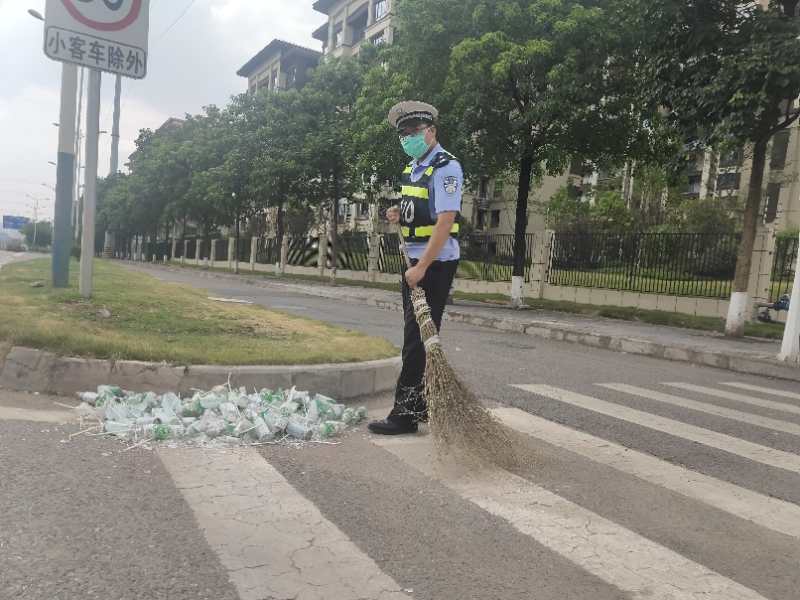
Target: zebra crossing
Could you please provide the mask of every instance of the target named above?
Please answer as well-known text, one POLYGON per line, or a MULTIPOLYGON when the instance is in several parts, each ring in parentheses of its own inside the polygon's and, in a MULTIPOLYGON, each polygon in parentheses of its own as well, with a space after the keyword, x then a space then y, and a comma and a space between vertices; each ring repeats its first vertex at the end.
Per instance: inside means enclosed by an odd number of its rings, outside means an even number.
MULTIPOLYGON (((492 599, 601 600, 797 600, 800 593, 800 396, 786 385, 733 382, 658 382, 641 384, 606 381, 569 387, 521 382, 508 387, 531 402, 491 410, 537 458, 532 467, 509 471, 471 466, 450 458, 438 460, 429 434, 389 439, 354 430, 338 444, 292 448, 281 445, 230 449, 160 447, 154 455, 193 514, 196 525, 241 600, 289 599, 308 600, 492 599), (622 435, 610 440, 608 421, 618 430, 648 431, 672 439, 673 446, 632 447, 622 435), (718 469, 675 459, 674 444, 690 452, 713 452, 718 469), (764 479, 740 477, 742 464, 750 464, 764 479), (535 414, 543 403, 566 411, 535 414), (779 494, 765 483, 777 479, 779 494)), ((63 418, 63 413, 0 406, 0 422, 17 420, 42 423, 63 418)), ((375 417, 384 413, 385 406, 374 406, 375 417)))
MULTIPOLYGON (((626 522, 618 508, 581 502, 563 491, 571 487, 536 474, 470 468, 436 460, 430 437, 387 438, 363 436, 366 444, 395 458, 394 468, 411 470, 474 507, 511 526, 515 531, 615 591, 610 597, 663 600, 743 600, 800 598, 800 574, 787 566, 800 562, 800 505, 646 453, 517 408, 493 408, 496 417, 525 438, 552 449, 551 460, 578 460, 608 472, 603 480, 571 485, 615 487, 617 476, 633 494, 641 486, 645 498, 665 497, 666 513, 685 513, 686 523, 676 522, 673 529, 658 521, 663 513, 653 512, 649 522, 626 522), (697 531, 709 522, 708 531, 697 531)), ((459 598, 464 596, 403 587, 404 572, 394 569, 391 560, 376 561, 349 538, 354 532, 347 522, 338 523, 337 514, 326 515, 293 486, 291 473, 282 475, 270 463, 270 452, 206 457, 203 468, 192 470, 196 457, 164 451, 162 459, 194 511, 212 547, 216 549, 243 599, 280 598, 459 598), (247 519, 209 527, 231 496, 249 515, 247 519), (315 522, 316 534, 296 528, 303 522, 315 522), (312 584, 303 578, 304 570, 314 572, 312 584), (266 549, 257 543, 258 539, 271 539, 266 549)), ((800 455, 689 423, 693 412, 768 431, 800 443, 800 406, 794 392, 733 382, 707 386, 670 382, 644 387, 612 382, 596 384, 598 396, 542 384, 519 384, 512 387, 551 402, 562 403, 672 436, 685 444, 707 446, 728 455, 780 470, 794 483, 800 483, 800 455), (604 390, 685 410, 685 420, 671 419, 600 397, 604 390), (681 390, 691 398, 668 393, 663 389, 681 390)), ((563 598, 595 599, 603 594, 572 588, 569 580, 561 582, 563 598)), ((498 588, 496 594, 479 597, 506 598, 498 588)))

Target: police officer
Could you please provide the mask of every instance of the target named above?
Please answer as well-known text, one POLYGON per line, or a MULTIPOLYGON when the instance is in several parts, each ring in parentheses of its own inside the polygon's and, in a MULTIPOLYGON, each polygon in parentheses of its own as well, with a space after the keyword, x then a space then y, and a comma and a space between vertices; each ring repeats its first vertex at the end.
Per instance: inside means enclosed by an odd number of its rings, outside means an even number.
POLYGON ((402 204, 387 211, 387 220, 393 224, 399 223, 413 266, 405 271, 402 290, 405 322, 402 369, 396 388, 394 408, 385 420, 370 423, 369 430, 375 434, 393 435, 416 433, 419 422, 427 420, 427 407, 424 394, 425 351, 411 301, 410 290, 419 286, 424 289, 435 325, 439 328, 460 257, 458 216, 461 210, 463 173, 460 163, 437 142, 437 126, 438 110, 429 104, 407 100, 394 106, 389 113, 389 124, 397 129, 402 147, 412 160, 402 173, 402 204))

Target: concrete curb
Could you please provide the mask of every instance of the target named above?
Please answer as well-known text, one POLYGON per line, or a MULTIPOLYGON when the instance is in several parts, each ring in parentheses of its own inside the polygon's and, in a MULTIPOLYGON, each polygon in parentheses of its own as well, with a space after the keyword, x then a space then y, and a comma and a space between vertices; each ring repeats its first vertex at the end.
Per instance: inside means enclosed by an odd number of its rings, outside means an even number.
POLYGON ((171 366, 167 364, 60 357, 52 353, 21 347, 13 347, 5 356, 0 351, 0 388, 25 392, 35 392, 59 395, 70 395, 84 391, 93 391, 99 385, 112 384, 132 391, 175 392, 188 395, 194 388, 206 390, 230 380, 232 386, 252 388, 286 389, 296 385, 299 389, 323 394, 341 401, 394 390, 401 362, 398 358, 359 363, 298 366, 171 366))

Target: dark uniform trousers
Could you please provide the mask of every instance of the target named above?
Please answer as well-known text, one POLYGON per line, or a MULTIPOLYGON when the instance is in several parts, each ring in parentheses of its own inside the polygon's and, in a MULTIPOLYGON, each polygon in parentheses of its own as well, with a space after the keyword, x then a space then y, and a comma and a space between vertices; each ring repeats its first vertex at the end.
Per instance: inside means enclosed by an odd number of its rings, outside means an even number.
MULTIPOLYGON (((403 276, 402 287, 405 325, 404 330, 404 341, 402 353, 402 368, 395 392, 395 405, 389 416, 389 420, 418 422, 427 420, 427 406, 424 394, 424 378, 426 358, 425 348, 423 344, 411 301, 411 290, 403 276)), ((459 261, 433 261, 419 285, 424 289, 428 303, 431 309, 432 318, 438 330, 441 330, 441 323, 447 300, 457 269, 459 261)), ((416 265, 418 261, 412 259, 412 264, 416 265)))

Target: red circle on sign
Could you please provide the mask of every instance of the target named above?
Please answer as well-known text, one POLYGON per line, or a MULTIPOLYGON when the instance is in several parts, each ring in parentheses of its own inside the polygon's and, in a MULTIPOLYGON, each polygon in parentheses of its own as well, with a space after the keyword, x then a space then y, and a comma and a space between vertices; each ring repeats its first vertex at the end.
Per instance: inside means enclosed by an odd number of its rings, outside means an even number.
POLYGON ((132 5, 130 10, 127 15, 118 21, 112 22, 105 22, 97 21, 87 18, 74 3, 74 0, 62 0, 62 3, 71 16, 79 22, 88 27, 101 31, 120 31, 135 22, 141 12, 142 0, 132 0, 132 5))

